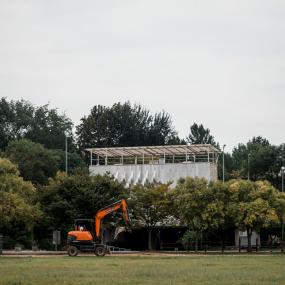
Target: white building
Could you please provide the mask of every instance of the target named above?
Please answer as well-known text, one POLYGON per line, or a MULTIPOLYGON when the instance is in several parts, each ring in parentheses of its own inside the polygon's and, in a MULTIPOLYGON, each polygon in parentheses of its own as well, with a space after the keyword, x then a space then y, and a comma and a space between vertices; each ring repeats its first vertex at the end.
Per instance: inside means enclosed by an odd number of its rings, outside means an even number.
POLYGON ((90 153, 90 164, 89 169, 91 175, 110 173, 118 180, 131 184, 151 182, 160 182, 165 183, 171 181, 175 184, 180 177, 184 178, 188 176, 204 178, 213 181, 217 180, 217 162, 220 151, 211 145, 204 144, 198 145, 173 145, 157 146, 135 147, 92 148, 87 149, 90 153))

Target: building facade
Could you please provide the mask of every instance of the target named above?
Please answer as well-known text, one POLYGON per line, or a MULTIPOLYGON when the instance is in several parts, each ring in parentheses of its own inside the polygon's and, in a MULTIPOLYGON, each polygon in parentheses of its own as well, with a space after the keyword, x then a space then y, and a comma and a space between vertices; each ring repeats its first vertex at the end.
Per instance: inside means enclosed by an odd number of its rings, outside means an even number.
POLYGON ((179 145, 159 146, 137 147, 100 148, 91 148, 86 150, 90 152, 90 163, 89 170, 91 175, 110 173, 118 180, 126 183, 127 185, 139 183, 158 182, 166 183, 170 181, 175 185, 178 179, 188 177, 195 177, 204 178, 210 181, 217 181, 217 162, 220 151, 211 145, 205 144, 200 145, 179 145))

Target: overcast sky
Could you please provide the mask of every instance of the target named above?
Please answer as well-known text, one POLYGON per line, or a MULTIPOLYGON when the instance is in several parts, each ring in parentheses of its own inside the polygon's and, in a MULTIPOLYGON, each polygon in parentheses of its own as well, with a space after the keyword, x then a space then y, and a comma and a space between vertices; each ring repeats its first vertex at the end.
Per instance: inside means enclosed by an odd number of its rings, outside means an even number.
POLYGON ((153 112, 164 110, 171 114, 173 122, 181 137, 185 137, 189 132, 189 126, 194 122, 202 123, 209 128, 220 144, 227 144, 228 151, 239 142, 246 142, 254 136, 260 135, 269 139, 272 144, 279 144, 285 142, 285 117, 284 113, 285 93, 285 0, 278 0, 193 0, 177 1, 158 0, 124 1, 100 0, 82 1, 60 0, 0 0, 0 97, 4 96, 11 100, 23 98, 37 105, 50 103, 52 107, 57 107, 68 115, 77 124, 81 117, 88 114, 92 106, 97 104, 110 105, 116 102, 129 101, 142 104, 153 112))

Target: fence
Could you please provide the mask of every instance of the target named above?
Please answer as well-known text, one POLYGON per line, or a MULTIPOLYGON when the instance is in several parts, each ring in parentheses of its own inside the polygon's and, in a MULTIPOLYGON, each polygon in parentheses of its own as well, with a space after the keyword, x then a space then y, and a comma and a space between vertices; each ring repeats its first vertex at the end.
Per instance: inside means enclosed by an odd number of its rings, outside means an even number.
MULTIPOLYGON (((197 246, 194 241, 187 244, 183 244, 180 242, 160 242, 156 250, 172 252, 188 252, 213 253, 244 253, 248 251, 247 243, 242 242, 242 238, 240 237, 237 244, 231 241, 227 241, 199 240, 197 246)), ((271 239, 265 240, 261 240, 257 237, 251 248, 251 252, 268 253, 284 253, 284 245, 282 241, 271 239)), ((0 234, 0 256, 3 252, 3 250, 13 250, 20 251, 25 248, 20 244, 11 245, 9 237, 0 234)), ((119 251, 126 250, 131 251, 133 248, 126 243, 124 247, 108 245, 110 251, 119 251)))
MULTIPOLYGON (((190 244, 186 245, 178 242, 176 243, 161 243, 160 248, 161 251, 180 251, 193 252, 198 251, 196 252, 213 253, 226 253, 224 252, 233 253, 239 253, 248 252, 248 246, 243 244, 241 241, 240 237, 238 243, 237 247, 233 242, 222 242, 224 241, 216 242, 209 241, 205 242, 199 242, 195 251, 195 246, 194 242, 190 244)), ((257 238, 255 242, 251 247, 251 252, 262 252, 275 253, 279 252, 283 253, 284 251, 283 242, 277 243, 270 243, 267 241, 261 241, 257 238)))

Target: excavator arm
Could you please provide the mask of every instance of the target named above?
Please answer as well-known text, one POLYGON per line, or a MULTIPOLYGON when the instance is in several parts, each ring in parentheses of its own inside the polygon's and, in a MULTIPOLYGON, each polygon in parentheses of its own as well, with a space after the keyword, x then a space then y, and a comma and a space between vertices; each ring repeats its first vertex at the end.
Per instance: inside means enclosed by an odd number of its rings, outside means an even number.
POLYGON ((113 212, 120 210, 122 211, 123 217, 126 223, 130 222, 129 221, 129 217, 127 205, 125 199, 122 199, 106 207, 101 209, 96 213, 95 222, 95 233, 97 238, 100 238, 101 224, 102 219, 107 215, 113 212))

